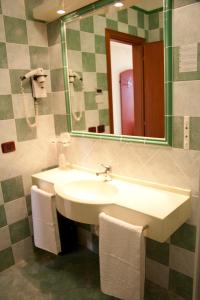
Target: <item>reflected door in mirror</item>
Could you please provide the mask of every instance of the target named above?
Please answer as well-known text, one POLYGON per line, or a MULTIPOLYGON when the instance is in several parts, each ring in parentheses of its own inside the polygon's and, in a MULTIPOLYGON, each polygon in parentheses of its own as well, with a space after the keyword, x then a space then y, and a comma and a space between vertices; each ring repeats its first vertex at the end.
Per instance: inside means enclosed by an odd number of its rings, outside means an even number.
POLYGON ((134 133, 134 96, 133 75, 133 70, 127 70, 120 73, 120 82, 121 110, 121 120, 122 134, 127 135, 133 135, 134 133))

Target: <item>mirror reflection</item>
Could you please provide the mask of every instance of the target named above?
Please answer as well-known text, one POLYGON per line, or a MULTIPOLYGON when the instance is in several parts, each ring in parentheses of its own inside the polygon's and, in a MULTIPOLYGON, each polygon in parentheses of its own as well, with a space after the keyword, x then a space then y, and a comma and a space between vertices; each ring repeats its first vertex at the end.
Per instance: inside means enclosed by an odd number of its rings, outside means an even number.
POLYGON ((164 138, 164 57, 163 34, 163 14, 162 1, 140 1, 129 7, 125 6, 119 9, 111 5, 91 15, 79 18, 66 24, 67 51, 70 99, 73 130, 105 133, 164 138))

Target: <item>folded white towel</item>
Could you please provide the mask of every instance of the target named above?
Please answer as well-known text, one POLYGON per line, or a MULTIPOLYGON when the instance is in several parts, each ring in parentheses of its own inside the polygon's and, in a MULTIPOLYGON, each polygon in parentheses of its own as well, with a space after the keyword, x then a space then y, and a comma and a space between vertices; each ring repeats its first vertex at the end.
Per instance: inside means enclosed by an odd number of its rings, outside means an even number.
POLYGON ((100 226, 99 235, 100 274, 101 280, 101 289, 103 293, 125 300, 142 300, 144 296, 145 263, 145 250, 143 232, 142 234, 143 226, 135 226, 115 218, 109 216, 102 212, 99 217, 99 222, 100 226))
POLYGON ((32 186, 31 191, 31 200, 32 210, 33 224, 34 240, 34 244, 39 248, 46 250, 55 254, 58 254, 61 250, 60 238, 59 233, 55 203, 55 196, 40 189, 36 186, 32 186))

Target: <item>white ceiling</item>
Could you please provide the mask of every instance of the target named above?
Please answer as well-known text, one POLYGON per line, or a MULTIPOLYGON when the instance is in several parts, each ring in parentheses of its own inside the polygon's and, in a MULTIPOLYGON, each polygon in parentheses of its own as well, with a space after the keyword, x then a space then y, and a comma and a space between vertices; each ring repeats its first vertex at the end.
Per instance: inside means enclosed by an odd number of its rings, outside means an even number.
MULTIPOLYGON (((60 17, 56 12, 60 7, 61 0, 43 0, 42 3, 33 9, 33 14, 35 19, 42 20, 48 22, 54 21, 60 17)), ((152 10, 158 8, 162 6, 162 0, 124 0, 126 8, 127 7, 134 5, 146 10, 152 10)), ((73 12, 74 11, 89 4, 96 2, 97 1, 91 0, 74 0, 70 1, 68 0, 64 0, 65 9, 67 13, 73 12)))

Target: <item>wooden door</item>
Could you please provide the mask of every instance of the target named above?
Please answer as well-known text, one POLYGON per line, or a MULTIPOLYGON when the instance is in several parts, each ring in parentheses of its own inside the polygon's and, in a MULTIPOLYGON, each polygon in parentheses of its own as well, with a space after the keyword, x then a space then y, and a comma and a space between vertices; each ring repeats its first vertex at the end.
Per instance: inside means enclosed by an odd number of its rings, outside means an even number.
POLYGON ((120 84, 121 114, 121 124, 122 134, 125 135, 133 135, 134 129, 134 97, 133 88, 134 90, 133 81, 133 70, 127 70, 120 73, 120 84))
POLYGON ((164 138, 164 51, 163 42, 162 41, 149 43, 144 44, 144 104, 145 132, 145 136, 150 137, 164 138))

